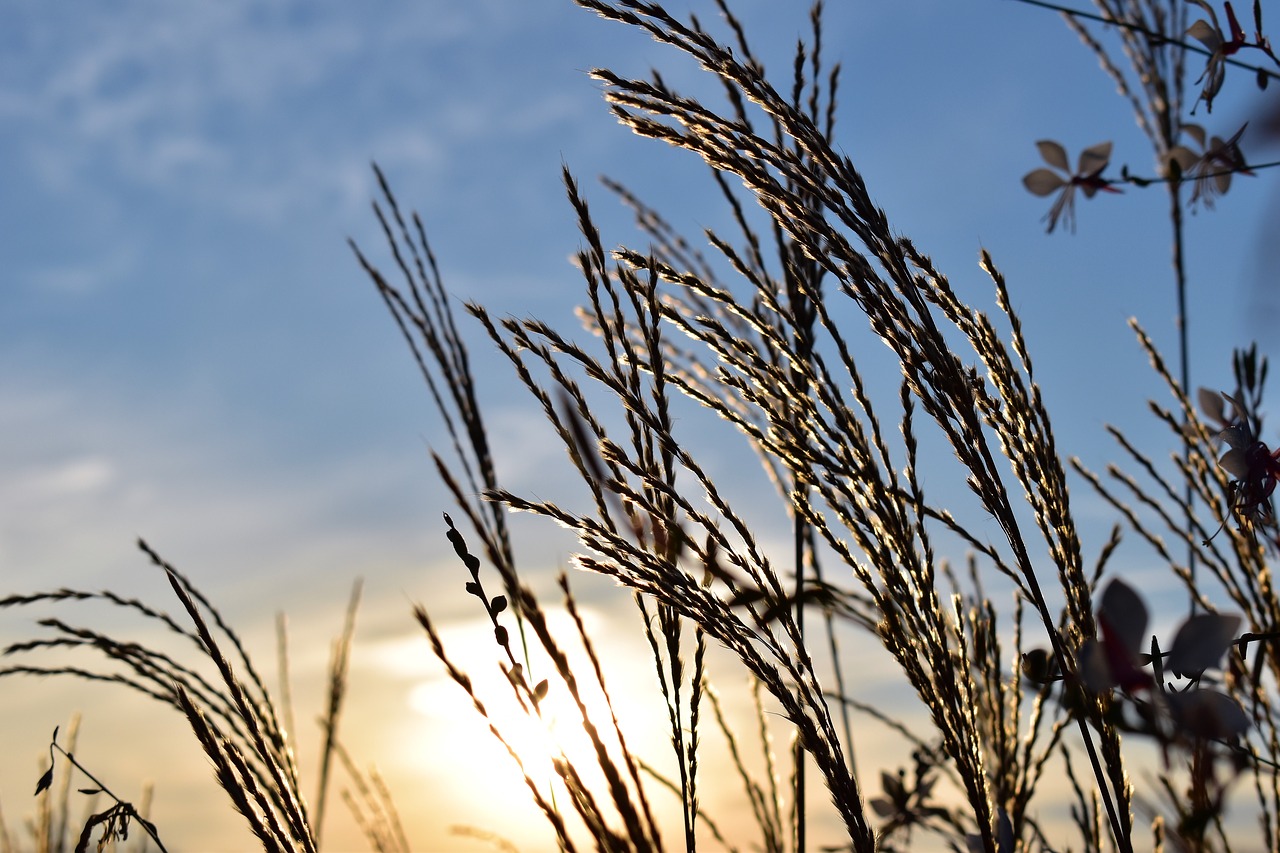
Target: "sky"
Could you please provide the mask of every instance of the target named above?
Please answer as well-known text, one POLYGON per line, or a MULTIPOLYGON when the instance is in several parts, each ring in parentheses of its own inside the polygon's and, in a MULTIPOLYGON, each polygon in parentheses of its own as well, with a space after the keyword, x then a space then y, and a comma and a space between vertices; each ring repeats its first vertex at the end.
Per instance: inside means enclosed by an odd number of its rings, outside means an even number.
MULTIPOLYGON (((727 221, 706 192, 705 169, 687 155, 632 137, 610 118, 588 69, 602 65, 637 76, 656 64, 675 87, 698 87, 696 71, 641 34, 598 20, 565 0, 388 2, 38 3, 0 5, 0 576, 4 594, 62 587, 117 590, 176 610, 158 573, 133 546, 141 536, 203 589, 272 669, 275 612, 288 613, 300 709, 321 707, 318 681, 354 579, 365 578, 348 721, 352 752, 407 789, 418 849, 484 849, 482 844, 436 834, 449 823, 495 821, 465 790, 491 784, 453 733, 464 715, 416 629, 409 608, 421 600, 481 669, 489 658, 473 639, 481 624, 444 539, 440 515, 451 508, 426 452, 442 433, 404 344, 346 244, 351 237, 379 264, 390 263, 368 203, 377 194, 370 163, 380 164, 404 206, 420 211, 451 293, 512 315, 532 315, 570 328, 581 291, 568 259, 580 243, 559 179, 562 164, 579 176, 610 243, 633 238, 628 219, 594 178, 617 177, 690 232, 727 221)), ((1055 138, 1071 153, 1114 139, 1113 162, 1150 175, 1152 154, 1111 82, 1055 14, 1008 0, 831 3, 825 37, 829 59, 844 63, 837 135, 898 231, 911 237, 965 293, 990 298, 976 260, 985 247, 1005 274, 1028 335, 1061 447, 1098 467, 1116 456, 1102 429, 1108 422, 1167 443, 1146 417, 1144 399, 1162 393, 1125 322, 1136 316, 1169 354, 1175 346, 1168 224, 1161 192, 1133 190, 1080 202, 1077 233, 1043 233, 1048 202, 1024 191, 1020 178, 1041 164, 1034 142, 1055 138)), ((0 807, 12 828, 29 809, 51 728, 82 712, 80 754, 126 791, 154 779, 161 827, 180 849, 232 848, 245 842, 177 715, 106 687, 9 677, 0 691, 6 769, 0 777, 0 807)), ((1264 239, 1276 212, 1273 173, 1237 180, 1217 211, 1200 211, 1187 226, 1193 383, 1228 388, 1230 351, 1253 339, 1273 351, 1276 310, 1264 239)), ((529 427, 529 405, 473 326, 477 364, 505 481, 531 490, 555 477, 557 450, 529 427)), ((769 67, 782 76, 807 22, 804 4, 745 0, 734 4, 769 67)), ((646 665, 615 618, 628 604, 605 584, 574 578, 619 659, 646 665)), ((36 636, 36 619, 53 614, 134 631, 118 614, 62 608, 0 610, 0 641, 36 636)), ((1204 125, 1229 137, 1262 103, 1247 79, 1229 86, 1204 125)), ((544 583, 569 560, 570 546, 523 519, 515 529, 544 583)), ((1108 511, 1077 484, 1078 510, 1092 530, 1109 527, 1108 511)), ((359 841, 335 803, 330 850, 359 841)), ((667 8, 715 20, 711 2, 677 0, 667 8)))

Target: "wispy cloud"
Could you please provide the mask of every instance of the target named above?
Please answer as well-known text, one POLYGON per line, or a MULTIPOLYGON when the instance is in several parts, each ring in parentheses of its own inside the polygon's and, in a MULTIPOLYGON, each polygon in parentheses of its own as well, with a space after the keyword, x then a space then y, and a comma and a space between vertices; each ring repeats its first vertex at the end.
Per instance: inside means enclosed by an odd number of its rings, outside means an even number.
POLYGON ((26 35, 3 63, 0 115, 27 128, 16 143, 17 151, 52 192, 84 194, 104 180, 116 187, 121 179, 160 192, 229 207, 239 214, 276 218, 319 196, 352 204, 359 196, 344 177, 343 163, 364 165, 372 155, 417 167, 445 163, 438 146, 488 135, 525 132, 573 113, 575 100, 555 93, 463 90, 457 83, 479 71, 462 46, 466 38, 513 39, 533 13, 505 4, 477 4, 464 11, 437 6, 382 6, 375 12, 340 4, 270 7, 248 2, 156 8, 139 2, 85 13, 72 19, 31 10, 0 13, 0 23, 26 35))

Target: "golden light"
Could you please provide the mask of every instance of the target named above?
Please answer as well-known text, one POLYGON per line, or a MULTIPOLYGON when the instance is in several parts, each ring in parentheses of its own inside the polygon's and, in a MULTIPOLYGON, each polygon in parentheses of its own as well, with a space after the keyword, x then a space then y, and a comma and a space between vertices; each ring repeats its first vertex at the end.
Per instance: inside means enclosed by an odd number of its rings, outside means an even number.
MULTIPOLYGON (((478 713, 475 704, 435 658, 425 637, 411 636, 385 644, 377 654, 384 670, 411 683, 404 697, 414 716, 404 732, 397 733, 399 760, 419 767, 418 775, 430 789, 436 823, 496 832, 517 843, 522 850, 556 849, 548 822, 533 801, 531 784, 564 813, 573 812, 554 763, 559 760, 572 767, 602 804, 611 801, 596 746, 583 723, 586 715, 611 759, 626 773, 614 723, 615 715, 630 752, 652 763, 665 764, 670 754, 670 731, 648 647, 636 645, 636 633, 614 628, 617 621, 587 608, 580 612, 588 635, 606 661, 607 701, 571 617, 562 607, 545 611, 548 625, 576 678, 577 700, 533 635, 529 637, 529 662, 524 668, 531 686, 547 678, 548 690, 534 714, 526 701, 523 707, 503 667, 507 656, 494 640, 493 629, 486 617, 444 625, 439 630, 450 660, 471 679, 472 693, 484 705, 485 717, 478 713)), ((642 779, 657 812, 679 806, 649 778, 642 779)), ((522 656, 518 632, 511 618, 512 650, 522 656)))

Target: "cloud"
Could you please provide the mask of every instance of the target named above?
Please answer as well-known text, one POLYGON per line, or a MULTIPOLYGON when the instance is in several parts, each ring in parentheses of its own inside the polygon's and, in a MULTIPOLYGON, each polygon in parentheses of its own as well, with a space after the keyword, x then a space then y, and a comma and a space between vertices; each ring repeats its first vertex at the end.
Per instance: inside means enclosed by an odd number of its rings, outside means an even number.
POLYGON ((537 89, 461 87, 458 81, 477 77, 488 53, 462 47, 483 37, 491 51, 527 35, 521 30, 539 17, 504 4, 475 4, 465 8, 385 5, 373 10, 338 4, 263 6, 247 2, 164 8, 134 2, 67 21, 56 15, 12 12, 0 17, 32 33, 17 55, 4 63, 6 84, 0 84, 0 115, 26 129, 14 144, 48 191, 71 196, 132 186, 273 222, 323 201, 363 206, 368 195, 368 178, 354 187, 349 176, 375 157, 413 168, 453 165, 440 149, 480 138, 525 135, 571 116, 579 99, 537 89))
POLYGON ((126 585, 139 592, 155 593, 155 579, 132 544, 142 534, 223 601, 251 606, 256 618, 280 605, 301 609, 343 597, 347 583, 359 574, 377 574, 393 591, 416 571, 423 550, 421 521, 432 487, 425 458, 416 467, 402 449, 353 449, 332 455, 294 455, 255 434, 229 435, 199 407, 188 408, 178 399, 166 410, 118 387, 93 388, 49 374, 39 383, 10 380, 0 391, 0 424, 11 438, 0 450, 0 562, 24 590, 43 585, 126 585), (252 578, 253 592, 242 584, 252 578))

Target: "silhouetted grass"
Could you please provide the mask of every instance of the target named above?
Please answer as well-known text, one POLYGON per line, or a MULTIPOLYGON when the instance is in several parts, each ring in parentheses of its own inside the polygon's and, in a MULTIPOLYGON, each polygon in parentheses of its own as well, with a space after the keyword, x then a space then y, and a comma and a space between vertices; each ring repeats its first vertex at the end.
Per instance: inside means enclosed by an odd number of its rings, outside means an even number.
MULTIPOLYGON (((843 833, 832 849, 1135 850, 1150 833, 1154 849, 1237 849, 1225 822, 1227 792, 1238 775, 1252 778, 1264 850, 1280 849, 1280 663, 1271 651, 1280 610, 1268 567, 1277 547, 1270 501, 1280 463, 1260 440, 1265 360, 1241 353, 1230 411, 1215 393, 1200 394, 1201 412, 1146 336, 1138 336, 1175 402, 1150 408, 1170 430, 1171 462, 1112 429, 1127 463, 1097 475, 1073 459, 1070 466, 1117 511, 1120 522, 1102 542, 1082 542, 1064 463, 1009 284, 988 252, 959 287, 882 212, 835 132, 839 70, 824 61, 822 3, 812 6, 809 35, 779 82, 768 76, 731 9, 716 0, 725 36, 639 0, 576 0, 580 6, 692 58, 725 94, 715 106, 677 92, 656 72, 644 79, 595 68, 612 116, 632 131, 700 157, 732 228, 686 237, 636 191, 609 180, 605 191, 633 211, 646 251, 606 243, 583 190, 566 167, 563 182, 580 231, 581 332, 467 303, 478 339, 503 357, 566 453, 558 476, 582 483, 580 503, 550 501, 504 485, 490 442, 468 344, 420 218, 405 214, 380 170, 374 210, 390 248, 392 275, 351 245, 409 347, 444 425, 448 446, 431 458, 464 523, 441 530, 464 570, 444 588, 474 597, 490 624, 502 687, 489 696, 451 654, 427 607, 412 609, 435 657, 506 752, 561 850, 655 850, 708 844, 783 852, 815 849, 810 791, 820 785, 843 833), (610 653, 590 636, 567 577, 556 592, 574 627, 559 636, 521 570, 505 514, 523 510, 570 532, 577 544, 573 567, 613 579, 632 600, 653 665, 653 712, 666 716, 673 771, 637 752, 612 702, 610 653), (1198 614, 1169 639, 1149 636, 1140 595, 1107 577, 1126 526, 1184 583, 1198 614), (564 697, 590 748, 583 756, 553 744, 549 776, 520 751, 501 703, 541 725, 550 696, 564 697), (744 494, 717 478, 705 455, 735 440, 755 454, 777 494, 744 494), (871 654, 889 661, 912 706, 870 702, 859 671, 871 654), (861 767, 854 752, 884 728, 906 745, 896 767, 861 767), (735 730, 720 691, 747 678, 755 711, 749 731, 735 730), (787 547, 777 554, 752 520, 771 499, 789 523, 787 547), (714 814, 702 805, 708 786, 742 788, 738 813, 714 814), (1158 749, 1150 790, 1135 787, 1134 743, 1158 749), (680 825, 660 825, 658 796, 679 800, 680 825), (679 414, 695 406, 719 423, 691 425, 679 414), (1244 634, 1220 637, 1234 622, 1218 606, 1241 612, 1244 634), (718 775, 709 773, 708 742, 723 750, 718 775), (787 744, 775 747, 773 718, 787 721, 787 744), (717 670, 710 650, 719 646, 733 659, 717 670), (1066 806, 1069 830, 1045 816, 1066 806)), ((0 609, 97 599, 173 636, 186 653, 142 647, 56 618, 43 621, 54 637, 12 645, 5 653, 30 659, 62 649, 100 655, 97 666, 16 664, 0 674, 67 675, 128 686, 183 713, 227 794, 265 849, 318 850, 334 760, 352 781, 344 797, 373 850, 407 850, 410 844, 381 776, 358 770, 338 737, 359 587, 333 649, 314 802, 307 803, 294 753, 283 622, 278 697, 269 693, 237 635, 188 579, 142 544, 184 609, 182 622, 136 599, 66 589, 0 600, 0 609)), ((1142 97, 1124 89, 1159 154, 1168 154, 1180 134, 1181 81, 1147 79, 1142 97)), ((1126 30, 1123 43, 1140 75, 1184 74, 1181 62, 1163 64, 1168 47, 1126 30)), ((495 805, 492 826, 456 830, 506 849, 505 804, 495 805)), ((1117 82, 1128 80, 1102 46, 1075 22, 1117 82)))

